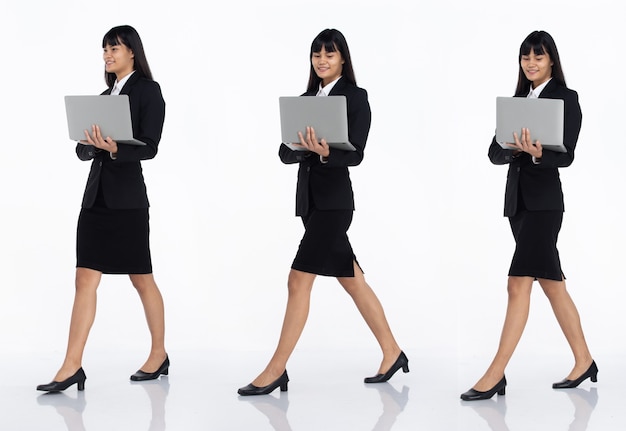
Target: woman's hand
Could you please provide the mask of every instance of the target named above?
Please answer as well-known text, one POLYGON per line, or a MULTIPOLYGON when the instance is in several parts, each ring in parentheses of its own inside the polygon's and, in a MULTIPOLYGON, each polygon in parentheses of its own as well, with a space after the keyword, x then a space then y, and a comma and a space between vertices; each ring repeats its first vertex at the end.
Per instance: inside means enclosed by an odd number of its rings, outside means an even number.
POLYGON ((525 152, 539 160, 542 156, 542 147, 539 141, 537 140, 533 143, 531 138, 529 128, 523 128, 522 131, 521 138, 515 131, 514 136, 515 143, 506 143, 510 148, 519 152, 525 152))
POLYGON ((325 139, 318 140, 313 127, 307 126, 306 131, 306 137, 301 132, 297 132, 300 139, 300 143, 296 143, 294 144, 307 150, 318 154, 323 157, 328 157, 330 152, 330 148, 327 143, 325 139))
POLYGON ((99 149, 110 152, 112 154, 117 154, 118 148, 116 141, 109 137, 103 138, 100 129, 98 125, 93 125, 91 135, 86 129, 84 132, 87 140, 81 140, 80 143, 87 145, 91 145, 99 149))

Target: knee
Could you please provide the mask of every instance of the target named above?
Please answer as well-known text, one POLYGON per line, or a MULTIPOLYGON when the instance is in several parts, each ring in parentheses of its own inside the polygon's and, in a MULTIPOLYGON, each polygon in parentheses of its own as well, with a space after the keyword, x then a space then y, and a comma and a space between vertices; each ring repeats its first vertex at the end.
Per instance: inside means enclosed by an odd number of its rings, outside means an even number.
POLYGON ((292 271, 289 275, 287 284, 288 290, 289 295, 306 294, 310 294, 315 276, 312 274, 301 273, 292 271))
POLYGON ((140 293, 144 292, 149 289, 156 286, 153 278, 151 274, 134 274, 129 276, 132 284, 135 289, 140 293))
POLYGON ((526 277, 510 277, 507 286, 507 290, 509 297, 514 297, 529 296, 531 291, 533 279, 526 277))
POLYGON ((77 291, 82 291, 93 290, 97 289, 101 277, 101 273, 97 271, 89 269, 83 268, 77 268, 75 278, 75 287, 77 291))

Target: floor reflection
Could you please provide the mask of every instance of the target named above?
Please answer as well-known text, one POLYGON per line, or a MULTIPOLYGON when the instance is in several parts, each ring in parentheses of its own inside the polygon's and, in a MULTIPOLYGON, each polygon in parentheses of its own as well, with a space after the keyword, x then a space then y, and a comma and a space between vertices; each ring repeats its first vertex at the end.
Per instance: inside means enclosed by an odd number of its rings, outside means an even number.
POLYGON ((365 385, 366 387, 378 390, 382 404, 382 412, 378 420, 372 429, 372 431, 387 431, 391 430, 397 419, 404 409, 408 402, 409 387, 403 386, 401 391, 396 390, 392 385, 387 382, 373 385, 365 385))
MULTIPOLYGON (((568 430, 571 431, 586 431, 592 414, 598 402, 598 395, 597 388, 593 387, 588 390, 578 388, 559 390, 553 391, 556 393, 563 393, 569 398, 573 405, 574 409, 574 418, 570 424, 568 430)), ((472 408, 479 416, 485 420, 492 431, 510 431, 505 421, 506 411, 506 397, 499 396, 495 399, 467 402, 461 401, 461 404, 472 408)))
POLYGON ((159 379, 137 382, 131 382, 131 386, 139 386, 144 389, 150 401, 151 409, 151 419, 148 431, 166 431, 165 411, 166 399, 169 392, 169 388, 170 386, 168 376, 162 375, 159 379))
MULTIPOLYGON (((391 431, 398 417, 403 411, 408 401, 409 387, 405 386, 399 391, 388 383, 383 383, 374 385, 365 385, 366 388, 373 388, 378 391, 382 404, 382 412, 377 421, 373 426, 372 431, 391 431)), ((239 401, 249 403, 264 415, 266 416, 270 424, 275 431, 292 431, 292 428, 287 417, 287 412, 289 405, 288 392, 280 392, 279 397, 271 395, 267 395, 247 397, 239 397, 239 401)))
POLYGON ((253 406, 263 414, 264 414, 275 431, 292 431, 292 429, 286 415, 289 405, 288 392, 280 392, 280 397, 276 397, 272 395, 267 395, 243 397, 239 397, 239 401, 247 402, 253 406))
POLYGON ((86 431, 82 414, 85 409, 86 404, 85 393, 84 391, 76 391, 76 397, 71 397, 62 392, 53 392, 45 393, 37 397, 37 404, 44 406, 52 406, 63 419, 66 425, 68 431, 86 431))
POLYGON ((588 391, 580 388, 576 388, 558 391, 566 393, 574 407, 574 418, 569 427, 569 431, 583 431, 587 430, 589 421, 598 401, 597 387, 593 387, 588 391))
MULTIPOLYGON (((37 403, 42 406, 52 406, 63 419, 66 425, 67 431, 86 431, 83 416, 87 403, 85 396, 85 391, 76 391, 73 397, 64 392, 53 392, 45 393, 37 397, 37 403)), ((166 431, 165 412, 166 399, 169 391, 169 382, 167 376, 163 376, 159 379, 141 382, 131 382, 131 386, 139 386, 145 391, 149 399, 151 408, 151 416, 148 431, 166 431)))
POLYGON ((492 431, 509 431, 509 428, 506 423, 505 418, 507 409, 505 396, 497 396, 494 400, 494 398, 486 400, 474 401, 461 401, 461 404, 472 408, 479 416, 485 420, 492 431))

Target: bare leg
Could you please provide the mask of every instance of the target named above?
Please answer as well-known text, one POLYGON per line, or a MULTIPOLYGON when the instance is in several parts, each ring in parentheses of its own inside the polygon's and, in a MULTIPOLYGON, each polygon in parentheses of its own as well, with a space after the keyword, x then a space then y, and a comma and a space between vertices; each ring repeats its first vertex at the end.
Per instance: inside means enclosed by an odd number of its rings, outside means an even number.
POLYGON ((280 377, 286 368, 286 364, 295 347, 298 340, 304 328, 309 313, 310 299, 311 292, 316 275, 292 269, 291 269, 288 279, 288 300, 280 338, 275 353, 263 372, 251 383, 258 387, 263 387, 271 383, 280 377))
POLYGON ((151 349, 150 354, 146 362, 140 369, 146 372, 151 373, 156 371, 164 361, 167 355, 164 344, 165 333, 164 310, 163 300, 160 292, 152 274, 130 274, 129 276, 132 283, 139 295, 143 305, 146 318, 151 337, 151 349))
POLYGON ((534 278, 530 277, 518 277, 510 276, 508 280, 508 306, 498 349, 493 361, 484 375, 472 388, 482 392, 492 389, 502 378, 506 367, 521 337, 527 321, 529 313, 531 288, 534 278))
POLYGON ((581 376, 589 367, 593 360, 585 340, 578 312, 566 288, 565 281, 559 281, 544 279, 538 279, 539 282, 550 302, 555 315, 560 326, 574 354, 575 364, 567 379, 573 380, 581 376))
POLYGON ((383 352, 383 358, 378 373, 382 374, 389 370, 400 354, 401 350, 392 333, 386 318, 382 305, 373 291, 367 283, 361 270, 358 265, 354 261, 354 277, 338 277, 339 282, 352 298, 361 314, 377 340, 383 352))
POLYGON ((76 268, 74 303, 71 318, 69 335, 66 355, 63 363, 60 369, 55 376, 54 381, 61 381, 65 380, 74 374, 82 365, 82 357, 89 333, 95 319, 97 299, 97 289, 101 279, 102 273, 98 271, 86 268, 76 268))

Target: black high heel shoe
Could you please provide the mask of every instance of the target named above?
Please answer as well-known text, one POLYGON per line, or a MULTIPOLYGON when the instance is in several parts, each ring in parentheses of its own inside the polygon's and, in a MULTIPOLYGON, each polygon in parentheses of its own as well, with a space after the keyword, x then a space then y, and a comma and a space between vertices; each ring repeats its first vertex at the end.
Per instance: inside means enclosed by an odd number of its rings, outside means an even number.
POLYGON ((572 380, 565 379, 559 382, 553 383, 552 388, 556 389, 571 388, 575 388, 581 383, 588 378, 590 378, 592 382, 597 382, 597 377, 598 369, 594 360, 587 371, 582 374, 578 379, 572 380))
POLYGON ((465 401, 469 401, 484 400, 492 398, 494 394, 505 395, 505 388, 507 384, 506 377, 504 376, 494 387, 487 391, 482 392, 478 391, 473 388, 461 394, 460 398, 465 401))
POLYGON ((378 374, 375 376, 370 377, 366 377, 364 380, 365 383, 380 383, 388 381, 401 367, 404 373, 409 373, 408 359, 402 350, 400 355, 388 371, 383 374, 378 374))
POLYGON ((270 393, 279 387, 282 392, 288 391, 288 382, 289 380, 286 369, 281 376, 273 382, 266 386, 262 387, 258 387, 252 384, 246 386, 238 389, 238 394, 244 396, 264 395, 270 393))
POLYGON ((74 384, 77 384, 78 390, 83 392, 85 385, 86 376, 82 367, 77 370, 75 374, 71 376, 67 379, 61 382, 53 381, 47 384, 42 384, 37 386, 37 390, 41 391, 52 392, 58 392, 63 391, 68 388, 74 384))
POLYGON ((169 356, 166 356, 166 358, 159 368, 153 373, 148 373, 141 370, 141 369, 136 372, 130 376, 130 381, 140 381, 153 380, 157 379, 161 375, 169 375, 169 367, 170 365, 169 356))

